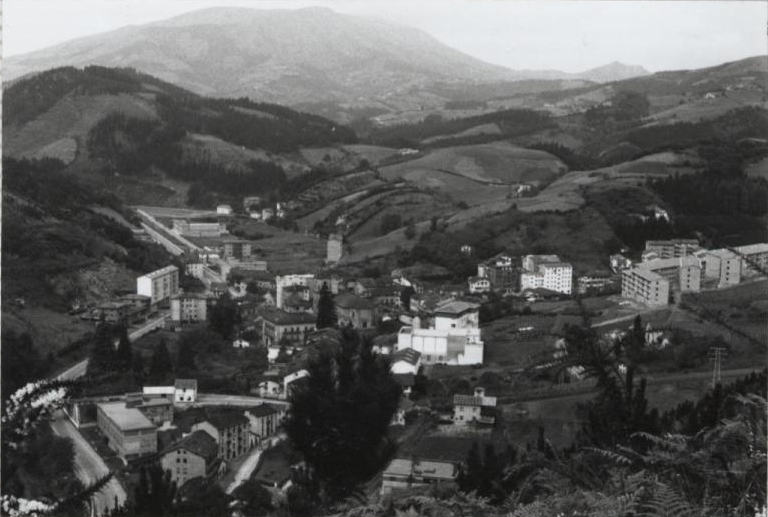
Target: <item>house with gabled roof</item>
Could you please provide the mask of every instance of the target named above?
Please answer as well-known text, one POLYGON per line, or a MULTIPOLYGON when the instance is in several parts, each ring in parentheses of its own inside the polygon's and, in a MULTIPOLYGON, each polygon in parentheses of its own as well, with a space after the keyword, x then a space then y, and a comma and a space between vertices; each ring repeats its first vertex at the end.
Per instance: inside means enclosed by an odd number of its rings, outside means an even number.
POLYGON ((218 455, 219 448, 214 438, 204 431, 200 430, 191 433, 182 439, 177 441, 160 453, 160 463, 163 469, 171 473, 171 479, 179 488, 190 480, 195 478, 216 479, 225 466, 218 455))

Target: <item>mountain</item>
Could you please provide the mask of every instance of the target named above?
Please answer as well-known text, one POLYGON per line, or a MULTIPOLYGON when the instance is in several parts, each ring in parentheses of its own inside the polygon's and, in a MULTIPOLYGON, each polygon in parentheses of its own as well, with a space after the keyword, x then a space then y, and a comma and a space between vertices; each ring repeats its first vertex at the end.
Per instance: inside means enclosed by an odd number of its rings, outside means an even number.
POLYGON ((115 67, 131 67, 200 94, 227 97, 243 97, 286 104, 321 101, 344 101, 359 97, 377 97, 439 80, 503 80, 511 77, 511 72, 499 66, 491 65, 447 47, 421 30, 375 20, 339 14, 329 9, 315 7, 295 10, 260 10, 244 8, 214 8, 191 12, 171 19, 146 25, 126 27, 115 31, 79 39, 25 55, 8 58, 4 63, 5 78, 13 79, 29 73, 59 66, 82 66, 92 64, 115 67))
MULTIPOLYGON (((434 83, 477 83, 533 79, 610 81, 648 73, 644 69, 616 63, 578 74, 549 70, 514 71, 484 62, 448 47, 421 30, 378 20, 340 14, 326 8, 311 7, 297 10, 261 10, 245 8, 214 8, 196 11, 166 20, 139 26, 129 26, 110 32, 82 38, 28 54, 6 58, 3 66, 6 81, 31 73, 62 66, 101 65, 111 67, 131 67, 200 94, 221 97, 244 97, 289 105, 329 102, 339 103, 380 101, 407 96, 434 83)), ((421 102, 430 102, 429 93, 421 102)), ((376 102, 377 109, 387 109, 376 102)))
POLYGON ((617 81, 636 77, 645 76, 651 73, 641 66, 628 65, 615 61, 609 64, 572 75, 574 79, 581 79, 600 83, 604 83, 617 81))

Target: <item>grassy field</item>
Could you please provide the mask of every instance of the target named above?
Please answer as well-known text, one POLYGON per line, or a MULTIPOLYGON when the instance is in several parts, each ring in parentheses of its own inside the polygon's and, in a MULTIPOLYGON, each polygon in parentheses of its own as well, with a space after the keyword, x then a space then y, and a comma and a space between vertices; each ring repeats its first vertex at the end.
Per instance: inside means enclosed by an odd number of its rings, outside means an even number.
POLYGON ((433 150, 428 155, 411 161, 382 168, 381 173, 387 177, 403 177, 409 179, 417 179, 414 173, 422 175, 429 171, 447 171, 479 182, 507 184, 521 182, 536 182, 550 180, 565 172, 567 168, 555 157, 546 152, 524 149, 505 142, 493 142, 493 143, 452 147, 433 150))

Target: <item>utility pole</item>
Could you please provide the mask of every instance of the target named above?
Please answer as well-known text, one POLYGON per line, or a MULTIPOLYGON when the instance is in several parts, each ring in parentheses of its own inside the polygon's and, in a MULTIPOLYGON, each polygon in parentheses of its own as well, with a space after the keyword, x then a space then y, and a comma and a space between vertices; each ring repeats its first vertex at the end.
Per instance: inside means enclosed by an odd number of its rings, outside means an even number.
POLYGON ((727 350, 723 347, 711 347, 710 346, 708 356, 709 354, 710 360, 714 363, 713 368, 712 388, 714 388, 721 380, 721 365, 724 358, 727 357, 727 350))

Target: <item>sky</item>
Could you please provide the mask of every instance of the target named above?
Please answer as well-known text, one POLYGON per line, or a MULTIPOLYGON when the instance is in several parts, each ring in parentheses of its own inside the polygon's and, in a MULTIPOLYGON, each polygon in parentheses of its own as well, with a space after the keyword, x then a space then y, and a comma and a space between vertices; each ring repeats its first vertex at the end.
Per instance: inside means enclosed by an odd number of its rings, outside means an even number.
POLYGON ((445 44, 485 61, 515 69, 554 69, 570 72, 581 71, 616 61, 632 65, 640 65, 651 71, 704 67, 768 52, 768 1, 643 1, 415 0, 370 1, 366 0, 66 0, 2 0, 2 49, 4 57, 21 54, 83 36, 109 31, 126 25, 148 23, 197 9, 218 6, 243 6, 262 9, 326 6, 343 13, 380 18, 421 28, 445 44))

